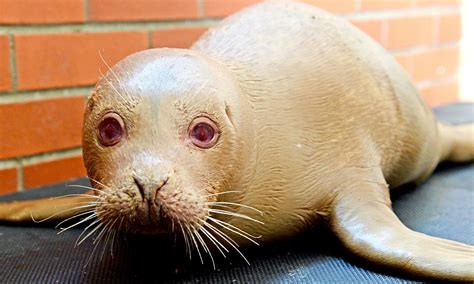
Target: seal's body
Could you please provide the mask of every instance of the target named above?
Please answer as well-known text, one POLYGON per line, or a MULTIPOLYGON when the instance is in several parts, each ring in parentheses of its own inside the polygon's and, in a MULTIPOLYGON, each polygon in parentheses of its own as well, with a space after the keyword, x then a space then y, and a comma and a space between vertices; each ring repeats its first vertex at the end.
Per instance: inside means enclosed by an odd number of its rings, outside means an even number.
MULTIPOLYGON (((439 124, 403 70, 383 48, 346 22, 307 4, 282 1, 274 1, 255 5, 226 19, 199 39, 190 50, 156 49, 131 55, 113 67, 99 83, 89 100, 84 119, 84 156, 86 167, 95 187, 94 212, 106 228, 146 233, 155 233, 180 226, 187 243, 200 242, 203 236, 220 251, 219 240, 226 240, 219 228, 234 234, 238 243, 259 235, 265 240, 292 236, 317 222, 327 221, 331 229, 349 250, 370 261, 421 276, 453 280, 474 280, 474 251, 471 246, 427 236, 407 229, 395 216, 390 207, 389 189, 405 183, 425 180, 441 160, 466 161, 474 158, 473 126, 453 127, 439 124)), ((38 217, 47 217, 51 212, 40 207, 52 201, 41 201, 34 203, 16 203, 0 207, 0 218, 25 220, 27 209, 36 208, 38 217)))

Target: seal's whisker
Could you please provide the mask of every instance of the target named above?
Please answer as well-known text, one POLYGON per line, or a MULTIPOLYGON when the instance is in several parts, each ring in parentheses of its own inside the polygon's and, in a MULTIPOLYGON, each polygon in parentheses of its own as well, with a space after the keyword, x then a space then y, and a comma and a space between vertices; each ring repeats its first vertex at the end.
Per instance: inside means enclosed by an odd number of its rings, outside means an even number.
POLYGON ((255 236, 235 226, 223 221, 210 217, 208 219, 219 225, 225 228, 230 231, 234 232, 234 233, 239 235, 249 240, 257 245, 260 245, 253 239, 257 239, 262 237, 260 236, 255 236))
MULTIPOLYGON (((104 58, 103 58, 101 53, 99 49, 99 55, 101 59, 106 66, 108 68, 119 84, 122 84, 121 80, 120 80, 116 74, 107 63, 104 58)), ((131 96, 126 89, 124 89, 125 92, 130 98, 131 96)))
POLYGON ((204 195, 203 197, 207 198, 208 197, 217 196, 225 194, 234 193, 241 193, 244 191, 223 191, 225 192, 221 192, 212 194, 204 195))
MULTIPOLYGON (((36 220, 33 215, 33 212, 30 212, 31 219, 36 223, 41 223, 51 219, 59 215, 60 214, 74 210, 78 210, 80 209, 92 207, 96 206, 95 202, 94 204, 80 206, 69 208, 66 209, 55 213, 45 218, 40 220, 36 220)), ((79 212, 80 213, 83 211, 79 212)))
POLYGON ((111 189, 113 188, 105 184, 100 182, 97 180, 93 178, 89 177, 89 179, 98 184, 102 186, 106 189, 111 189))
MULTIPOLYGON (((98 241, 96 244, 96 241, 101 239, 104 231, 107 227, 107 225, 111 222, 107 223, 106 223, 102 230, 100 232, 95 239, 94 238, 93 244, 95 244, 93 249, 84 267, 88 267, 87 266, 91 260, 93 255, 96 250, 99 243, 98 241)), ((100 225, 96 227, 96 228, 101 226, 103 223, 100 224, 100 225)))
POLYGON ((103 226, 103 223, 98 219, 96 220, 84 229, 84 230, 79 236, 77 241, 76 242, 75 247, 79 246, 89 237, 98 229, 103 226), (99 223, 96 227, 91 230, 88 234, 81 239, 80 238, 88 229, 98 223, 99 223))
POLYGON ((99 71, 102 79, 103 79, 111 86, 114 91, 121 99, 125 101, 125 97, 121 94, 111 82, 111 81, 106 78, 100 69, 99 67, 99 71))
POLYGON ((254 207, 242 204, 235 203, 231 202, 224 202, 220 201, 218 202, 209 202, 205 204, 207 204, 216 206, 217 205, 232 205, 241 207, 250 209, 258 213, 263 216, 263 212, 262 211, 255 208, 254 207))
POLYGON ((94 238, 93 243, 97 245, 98 243, 101 239, 105 231, 108 227, 108 224, 109 226, 111 221, 110 221, 106 223, 105 224, 102 228, 97 236, 97 237, 94 238))
POLYGON ((214 271, 216 268, 214 259, 212 253, 209 249, 207 245, 199 233, 199 230, 194 229, 193 231, 205 251, 206 252, 207 252, 211 259, 213 266, 214 271))
POLYGON ((206 204, 212 207, 219 207, 231 210, 235 210, 235 208, 231 207, 232 206, 217 204, 212 204, 208 203, 206 204))
POLYGON ((190 249, 188 241, 187 236, 180 221, 179 220, 179 225, 181 229, 183 237, 185 244, 186 249, 186 253, 189 257, 191 261, 191 256, 190 249))
POLYGON ((119 232, 118 230, 114 230, 113 233, 111 241, 110 252, 112 259, 114 256, 114 255, 113 251, 115 238, 119 232))
POLYGON ((198 245, 192 231, 191 230, 187 224, 185 224, 185 226, 189 233, 189 235, 198 253, 201 263, 202 264, 204 264, 202 256, 198 245))
POLYGON ((78 217, 89 214, 95 214, 95 209, 92 209, 81 213, 79 213, 64 220, 59 223, 55 226, 55 230, 56 229, 64 223, 78 217))
POLYGON ((234 248, 246 262, 249 266, 250 264, 250 263, 240 250, 238 248, 238 244, 234 241, 228 236, 224 233, 220 231, 209 223, 204 223, 204 225, 205 225, 212 230, 222 238, 234 248))
POLYGON ((202 227, 200 229, 203 233, 216 247, 223 256, 225 259, 226 257, 226 255, 223 250, 221 250, 224 249, 228 254, 228 252, 227 248, 220 243, 206 228, 202 227), (222 249, 221 248, 222 246, 222 249))
POLYGON ((255 222, 260 224, 264 224, 263 222, 255 219, 243 214, 234 212, 226 211, 227 210, 213 209, 211 208, 207 211, 214 213, 219 214, 232 216, 237 217, 255 222))
POLYGON ((102 259, 105 253, 107 246, 108 243, 112 233, 114 233, 113 227, 114 225, 118 220, 118 218, 117 218, 112 222, 108 222, 111 224, 108 227, 105 238, 105 243, 102 251, 101 258, 102 259))
MULTIPOLYGON (((66 187, 71 187, 87 189, 102 193, 102 191, 92 187, 83 185, 78 185, 73 184, 69 185, 66 185, 66 187)), ((99 198, 98 196, 85 194, 86 195, 91 197, 95 197, 99 198)))
POLYGON ((230 237, 226 234, 211 224, 209 223, 204 223, 204 225, 213 231, 217 234, 222 238, 227 241, 229 241, 234 245, 238 247, 239 246, 237 242, 236 242, 230 237))
POLYGON ((94 218, 96 218, 97 215, 94 213, 91 214, 91 215, 65 228, 61 228, 61 230, 56 234, 59 235, 72 228, 77 226, 94 218))
MULTIPOLYGON (((68 195, 63 195, 49 198, 50 200, 54 200, 69 197, 77 197, 90 198, 94 198, 98 199, 99 197, 94 195, 86 194, 66 194, 68 195)), ((72 187, 71 185, 70 187, 72 187)))
POLYGON ((121 230, 125 217, 122 217, 120 221, 119 226, 118 225, 117 230, 114 231, 114 234, 112 238, 111 244, 110 251, 112 258, 114 257, 113 250, 115 242, 115 238, 121 234, 121 230))

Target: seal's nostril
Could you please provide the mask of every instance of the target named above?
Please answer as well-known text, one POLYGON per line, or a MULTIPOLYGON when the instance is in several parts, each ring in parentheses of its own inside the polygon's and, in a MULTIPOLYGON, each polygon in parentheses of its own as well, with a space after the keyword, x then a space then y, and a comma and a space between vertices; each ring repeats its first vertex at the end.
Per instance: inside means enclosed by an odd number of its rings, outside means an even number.
POLYGON ((169 179, 169 177, 167 177, 157 189, 156 191, 158 191, 166 185, 169 179))
POLYGON ((143 201, 145 198, 145 194, 143 186, 142 186, 138 180, 135 177, 133 178, 135 183, 136 184, 142 198, 143 201))

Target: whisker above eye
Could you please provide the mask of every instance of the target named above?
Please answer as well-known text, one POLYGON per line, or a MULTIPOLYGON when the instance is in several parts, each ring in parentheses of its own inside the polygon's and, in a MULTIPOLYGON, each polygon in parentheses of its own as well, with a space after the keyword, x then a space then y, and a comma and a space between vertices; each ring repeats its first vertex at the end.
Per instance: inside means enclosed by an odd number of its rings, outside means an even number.
MULTIPOLYGON (((105 60, 102 55, 101 51, 99 49, 99 55, 101 59, 106 66, 110 71, 117 81, 118 83, 123 85, 121 81, 114 71, 113 70, 105 60)), ((124 88, 125 93, 130 97, 131 97, 130 93, 125 89, 124 88)))

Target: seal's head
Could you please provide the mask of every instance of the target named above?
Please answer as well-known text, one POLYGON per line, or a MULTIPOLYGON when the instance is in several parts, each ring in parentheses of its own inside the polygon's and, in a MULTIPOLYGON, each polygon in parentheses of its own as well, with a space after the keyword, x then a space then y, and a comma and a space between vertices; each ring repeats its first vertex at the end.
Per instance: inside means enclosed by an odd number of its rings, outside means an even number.
POLYGON ((143 233, 156 233, 170 230, 175 226, 197 228, 206 221, 218 197, 229 191, 235 190, 248 158, 249 146, 242 141, 252 141, 251 118, 243 115, 246 106, 243 102, 241 90, 228 71, 217 63, 193 51, 177 49, 153 49, 131 55, 114 66, 98 83, 87 104, 83 130, 83 149, 86 168, 100 199, 96 209, 98 217, 108 226, 143 233))

